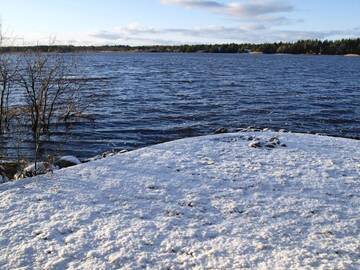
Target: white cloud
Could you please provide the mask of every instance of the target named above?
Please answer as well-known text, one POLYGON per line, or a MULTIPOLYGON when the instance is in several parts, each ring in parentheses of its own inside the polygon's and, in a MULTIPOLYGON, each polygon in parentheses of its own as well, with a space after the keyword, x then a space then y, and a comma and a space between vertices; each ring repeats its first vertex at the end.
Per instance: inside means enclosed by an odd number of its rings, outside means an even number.
POLYGON ((176 4, 185 6, 190 7, 216 8, 221 8, 225 5, 216 1, 197 0, 161 0, 161 3, 166 4, 176 4))
POLYGON ((166 4, 172 4, 179 5, 190 8, 200 8, 208 10, 214 12, 224 14, 230 16, 234 18, 246 20, 278 20, 279 14, 292 12, 294 8, 289 2, 278 0, 259 0, 236 2, 226 4, 219 1, 191 0, 161 0, 161 3, 166 4))
POLYGON ((194 28, 157 28, 145 27, 138 25, 127 26, 108 31, 100 31, 90 34, 91 37, 97 40, 97 42, 136 45, 140 44, 151 45, 185 44, 213 43, 255 43, 266 42, 289 41, 295 41, 301 39, 330 39, 333 37, 344 36, 352 37, 360 34, 358 30, 354 29, 349 30, 319 31, 276 30, 267 28, 263 25, 257 24, 245 24, 238 27, 230 27, 214 26, 194 28))
POLYGON ((346 30, 318 31, 308 31, 282 30, 265 27, 266 24, 242 24, 239 26, 215 26, 184 28, 164 28, 148 27, 134 23, 125 26, 119 27, 112 29, 106 29, 93 32, 83 33, 60 33, 56 35, 51 35, 44 33, 34 33, 11 35, 12 39, 6 40, 7 45, 47 45, 51 44, 72 45, 131 45, 135 46, 140 45, 168 45, 191 44, 228 43, 256 43, 286 41, 295 41, 301 39, 335 39, 347 37, 356 37, 360 36, 360 27, 346 30))

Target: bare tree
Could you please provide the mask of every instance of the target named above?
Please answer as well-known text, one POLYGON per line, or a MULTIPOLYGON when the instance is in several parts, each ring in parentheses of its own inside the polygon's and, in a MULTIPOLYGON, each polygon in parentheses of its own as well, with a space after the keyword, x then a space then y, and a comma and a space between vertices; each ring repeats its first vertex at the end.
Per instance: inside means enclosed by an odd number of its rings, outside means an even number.
POLYGON ((35 170, 38 162, 41 140, 41 136, 50 135, 52 127, 59 123, 66 121, 69 115, 76 114, 78 108, 75 103, 78 99, 80 88, 79 81, 73 80, 68 76, 73 72, 74 66, 73 62, 65 59, 63 55, 56 54, 30 53, 23 56, 23 69, 19 71, 19 84, 25 91, 25 99, 27 106, 25 113, 28 116, 32 131, 35 149, 34 157, 35 161, 35 170))
POLYGON ((4 53, 2 49, 5 40, 7 44, 11 44, 12 41, 7 37, 6 39, 2 31, 2 27, 1 16, 0 19, 0 133, 4 133, 6 129, 8 129, 10 115, 9 114, 9 101, 11 89, 12 89, 15 82, 16 75, 17 71, 17 58, 12 55, 8 53, 4 53))
POLYGON ((9 123, 9 100, 11 91, 16 75, 17 71, 17 67, 16 62, 12 56, 8 55, 0 54, 0 133, 4 133, 8 127, 9 123))
POLYGON ((9 44, 10 40, 2 35, 1 19, 0 21, 0 134, 10 130, 11 138, 17 145, 18 159, 20 160, 20 154, 21 144, 27 140, 27 136, 31 133, 33 137, 35 169, 35 175, 38 168, 38 163, 40 156, 40 149, 42 142, 49 139, 52 132, 58 125, 64 128, 67 135, 72 120, 76 118, 82 117, 84 111, 87 107, 86 102, 82 102, 81 88, 85 81, 70 76, 76 72, 76 67, 74 58, 69 55, 51 53, 43 53, 34 51, 34 48, 29 52, 22 54, 2 53, 6 51, 2 46, 4 43, 9 44))

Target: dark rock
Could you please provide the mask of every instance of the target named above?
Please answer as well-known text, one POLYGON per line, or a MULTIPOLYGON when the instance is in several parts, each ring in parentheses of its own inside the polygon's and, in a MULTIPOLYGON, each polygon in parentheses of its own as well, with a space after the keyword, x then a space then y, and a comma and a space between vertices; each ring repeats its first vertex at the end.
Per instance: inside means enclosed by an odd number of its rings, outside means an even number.
POLYGON ((273 149, 277 146, 276 145, 272 143, 267 143, 265 146, 265 147, 273 149))
POLYGON ((258 141, 254 141, 250 143, 249 146, 249 147, 256 148, 261 148, 263 146, 262 142, 258 141))
POLYGON ((65 168, 73 166, 78 165, 81 163, 79 159, 73 156, 64 156, 57 160, 54 164, 55 166, 60 168, 65 168))
POLYGON ((238 128, 234 130, 237 132, 245 132, 249 131, 245 128, 238 128))
MULTIPOLYGON (((8 182, 9 180, 7 177, 1 174, 0 175, 0 184, 2 184, 8 182)), ((1 167, 0 169, 1 171, 1 167)))
POLYGON ((261 148, 274 149, 281 146, 282 147, 286 147, 286 145, 281 143, 280 139, 277 137, 273 137, 269 139, 262 139, 251 136, 247 138, 249 139, 247 140, 252 141, 249 143, 249 147, 256 148, 261 148))
POLYGON ((224 134, 229 132, 227 128, 221 128, 219 129, 218 129, 213 133, 218 134, 224 134))
POLYGON ((122 150, 124 149, 120 150, 118 149, 114 149, 110 151, 107 151, 101 154, 102 158, 105 158, 113 156, 118 154, 122 154, 128 152, 127 150, 122 150))
POLYGON ((234 130, 237 132, 262 132, 271 131, 271 129, 267 128, 262 128, 264 129, 253 127, 254 126, 250 126, 246 128, 238 128, 234 130))
POLYGON ((107 151, 101 154, 91 158, 82 161, 84 162, 84 163, 93 161, 105 158, 114 156, 118 154, 123 154, 128 152, 128 150, 124 149, 112 149, 114 150, 107 151))
POLYGON ((14 179, 17 180, 29 177, 33 177, 39 175, 45 174, 51 172, 53 172, 55 168, 53 165, 47 162, 38 162, 36 168, 34 163, 28 166, 19 172, 15 174, 14 179))
POLYGON ((14 161, 0 161, 0 175, 8 179, 14 179, 14 177, 17 172, 20 168, 20 164, 18 162, 14 161))
POLYGON ((271 143, 276 145, 280 145, 281 144, 280 139, 276 137, 272 137, 269 141, 271 143))

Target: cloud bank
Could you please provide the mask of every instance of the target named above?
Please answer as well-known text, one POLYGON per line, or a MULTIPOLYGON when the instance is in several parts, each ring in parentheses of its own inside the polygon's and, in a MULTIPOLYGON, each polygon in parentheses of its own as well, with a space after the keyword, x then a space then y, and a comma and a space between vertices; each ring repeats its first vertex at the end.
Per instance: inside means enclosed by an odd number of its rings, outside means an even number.
POLYGON ((261 0, 263 1, 257 0, 242 2, 235 2, 227 4, 219 1, 188 0, 161 0, 162 4, 174 5, 178 5, 183 6, 189 8, 200 8, 205 9, 212 12, 223 14, 229 16, 233 18, 245 20, 264 20, 279 21, 279 19, 285 19, 285 16, 279 16, 279 14, 292 12, 295 8, 288 2, 271 0, 273 1, 261 0))
POLYGON ((124 43, 132 45, 138 45, 141 37, 144 45, 194 44, 205 43, 252 43, 267 42, 290 41, 295 41, 301 39, 330 39, 342 36, 354 37, 360 34, 360 30, 355 28, 348 30, 318 31, 273 30, 261 25, 250 24, 237 27, 221 27, 214 26, 194 28, 190 29, 186 28, 151 28, 138 25, 132 25, 118 28, 111 31, 108 30, 100 31, 90 34, 92 38, 103 41, 105 43, 115 44, 124 43))
MULTIPOLYGON (((360 27, 344 30, 314 31, 309 31, 289 30, 294 28, 291 24, 300 23, 299 19, 296 20, 292 19, 293 12, 296 16, 296 8, 292 5, 293 1, 287 0, 235 0, 232 2, 227 2, 219 0, 154 0, 172 8, 194 9, 225 17, 222 21, 221 25, 212 25, 205 23, 197 27, 155 27, 145 26, 137 23, 133 23, 112 28, 95 30, 91 32, 83 33, 69 33, 57 34, 57 44, 90 45, 112 45, 116 44, 133 45, 168 45, 191 44, 228 43, 256 43, 286 41, 295 41, 301 39, 334 39, 346 37, 356 37, 360 35, 360 27)), ((43 34, 31 33, 31 36, 18 39, 17 43, 21 45, 29 45, 20 40, 26 40, 30 44, 49 44, 49 37, 43 34)))

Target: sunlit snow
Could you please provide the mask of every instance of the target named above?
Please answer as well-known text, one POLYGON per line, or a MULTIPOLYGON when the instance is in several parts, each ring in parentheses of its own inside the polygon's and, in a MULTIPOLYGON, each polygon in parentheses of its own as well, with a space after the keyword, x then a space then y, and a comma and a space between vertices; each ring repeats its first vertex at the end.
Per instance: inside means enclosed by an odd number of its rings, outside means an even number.
POLYGON ((345 139, 284 133, 262 132, 220 135, 187 139, 146 148, 58 171, 52 174, 0 185, 0 268, 47 269, 170 269, 289 269, 293 268, 358 269, 360 261, 360 141, 345 139), (284 145, 273 148, 264 147, 254 148, 252 144, 257 137, 260 142, 266 142, 276 135, 284 145))

